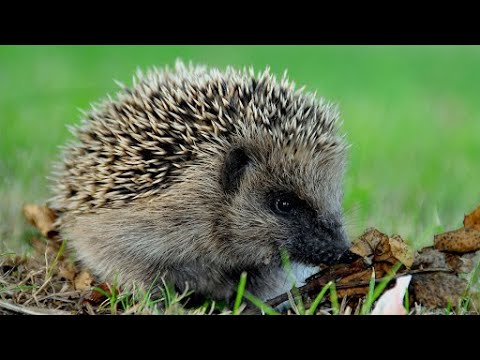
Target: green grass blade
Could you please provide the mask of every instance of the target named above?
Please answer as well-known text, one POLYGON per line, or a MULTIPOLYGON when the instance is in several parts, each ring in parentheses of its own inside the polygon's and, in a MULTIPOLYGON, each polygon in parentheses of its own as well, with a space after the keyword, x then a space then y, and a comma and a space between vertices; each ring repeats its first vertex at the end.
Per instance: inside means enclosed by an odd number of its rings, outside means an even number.
POLYGON ((366 299, 365 298, 365 303, 363 304, 361 314, 363 315, 368 313, 369 312, 374 301, 373 299, 374 295, 375 285, 375 272, 376 271, 372 270, 372 275, 370 279, 369 286, 369 288, 366 299))
POLYGON ((410 312, 410 304, 409 293, 408 286, 405 292, 404 299, 404 306, 408 315, 410 312))
POLYGON ((445 315, 450 315, 451 313, 451 301, 449 301, 447 305, 447 308, 445 310, 445 315))
POLYGON ((57 253, 53 261, 48 268, 47 273, 47 278, 51 277, 53 272, 57 267, 58 262, 61 256, 65 253, 66 245, 66 240, 63 240, 57 253))
POLYGON ((378 285, 375 289, 373 300, 375 302, 378 298, 383 292, 386 287, 395 276, 397 272, 400 268, 402 264, 403 263, 397 262, 390 270, 384 278, 378 285))
POLYGON ((242 272, 239 283, 236 297, 233 309, 233 315, 238 315, 238 313, 244 294, 246 284, 247 274, 246 272, 242 272))
POLYGON ((333 315, 338 315, 340 311, 340 306, 338 300, 338 296, 336 291, 336 287, 335 283, 332 283, 330 287, 330 297, 332 308, 333 315))
POLYGON ((248 300, 258 308, 268 315, 280 315, 280 313, 275 310, 263 301, 252 294, 245 290, 244 293, 244 297, 248 300))
POLYGON ((313 302, 308 312, 309 315, 314 315, 317 308, 323 299, 326 293, 331 287, 333 283, 331 280, 330 282, 325 285, 316 297, 313 302))

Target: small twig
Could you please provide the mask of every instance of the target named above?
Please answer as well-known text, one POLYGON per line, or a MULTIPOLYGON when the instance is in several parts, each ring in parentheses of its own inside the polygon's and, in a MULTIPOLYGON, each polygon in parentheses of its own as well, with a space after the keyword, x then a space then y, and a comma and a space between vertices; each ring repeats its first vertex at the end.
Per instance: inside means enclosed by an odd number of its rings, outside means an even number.
POLYGON ((90 315, 96 315, 96 314, 91 304, 87 302, 85 305, 86 308, 86 312, 90 315))
POLYGON ((38 300, 40 303, 47 299, 58 301, 65 303, 77 304, 78 302, 79 301, 67 299, 59 296, 56 296, 56 294, 52 294, 51 296, 46 297, 38 299, 38 300))
POLYGON ((30 280, 33 285, 35 282, 33 278, 33 277, 38 275, 42 273, 43 272, 43 268, 42 270, 34 271, 35 272, 30 271, 25 278, 18 283, 17 286, 21 286, 24 285, 30 280))
POLYGON ((50 278, 45 279, 43 284, 42 284, 40 288, 33 293, 31 298, 26 301, 26 304, 30 303, 33 300, 35 300, 37 303, 38 304, 36 297, 41 291, 45 289, 45 287, 49 284, 52 279, 52 276, 48 277, 50 278))
MULTIPOLYGON (((422 269, 412 270, 407 273, 402 273, 394 275, 391 279, 396 279, 403 276, 422 273, 437 272, 445 272, 450 273, 454 271, 454 270, 442 268, 433 268, 429 269, 422 269)), ((339 284, 335 287, 338 289, 342 289, 363 286, 368 286, 370 282, 371 281, 361 281, 359 282, 355 282, 344 284, 339 284)), ((385 279, 385 277, 374 280, 376 281, 375 282, 375 283, 379 283, 385 279)))
POLYGON ((10 303, 4 301, 0 301, 0 307, 9 311, 21 314, 30 315, 71 315, 71 313, 66 311, 60 310, 48 309, 44 309, 31 307, 27 307, 10 303))
MULTIPOLYGON (((298 289, 300 295, 307 295, 316 292, 320 291, 330 280, 323 282, 316 281, 313 279, 305 285, 299 288, 298 289)), ((434 272, 453 272, 453 270, 444 268, 431 268, 429 269, 422 269, 412 270, 408 272, 395 275, 392 279, 395 279, 405 275, 414 274, 434 272)), ((267 301, 266 304, 274 308, 284 302, 289 300, 288 293, 285 293, 267 301)), ((369 280, 367 281, 363 281, 353 282, 345 284, 337 284, 335 289, 344 289, 357 287, 364 286, 368 286, 370 282, 369 280)), ((384 280, 384 277, 375 280, 375 283, 378 283, 384 280)))

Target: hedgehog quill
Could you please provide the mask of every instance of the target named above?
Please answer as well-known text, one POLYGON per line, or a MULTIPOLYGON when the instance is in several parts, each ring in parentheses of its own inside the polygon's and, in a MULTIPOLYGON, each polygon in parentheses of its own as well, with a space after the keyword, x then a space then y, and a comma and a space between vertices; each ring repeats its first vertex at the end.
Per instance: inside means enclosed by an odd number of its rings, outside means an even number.
POLYGON ((177 62, 174 69, 153 69, 144 74, 138 73, 131 88, 123 85, 116 97, 103 100, 85 113, 80 125, 70 129, 76 139, 65 146, 51 183, 54 193, 48 205, 58 213, 60 233, 74 250, 79 260, 103 280, 110 281, 115 277, 126 287, 135 283, 148 287, 161 277, 181 292, 187 288, 205 297, 229 301, 234 296, 241 272, 248 272, 247 290, 263 299, 270 299, 288 290, 293 285, 282 264, 282 251, 289 253, 295 281, 299 286, 323 264, 332 264, 348 257, 348 240, 344 230, 342 216, 342 180, 346 161, 347 143, 339 131, 339 114, 334 106, 294 86, 285 76, 279 81, 267 70, 256 76, 252 69, 237 70, 229 67, 224 71, 177 62))

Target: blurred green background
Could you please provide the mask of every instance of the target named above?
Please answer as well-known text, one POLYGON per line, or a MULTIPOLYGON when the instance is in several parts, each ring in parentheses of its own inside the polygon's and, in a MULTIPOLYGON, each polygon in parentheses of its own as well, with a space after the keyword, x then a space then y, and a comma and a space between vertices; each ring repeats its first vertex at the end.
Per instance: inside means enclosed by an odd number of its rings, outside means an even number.
POLYGON ((345 183, 345 207, 349 232, 353 236, 359 235, 366 227, 373 226, 388 233, 398 233, 419 247, 432 243, 433 233, 461 226, 464 213, 469 212, 480 203, 480 47, 464 46, 1 46, 0 55, 0 242, 15 248, 29 232, 20 214, 23 202, 44 202, 49 195, 46 177, 52 162, 58 155, 58 147, 70 136, 65 125, 79 122, 81 109, 88 109, 89 103, 117 91, 113 78, 129 84, 137 67, 172 65, 176 58, 220 67, 253 65, 258 71, 268 65, 280 76, 286 68, 292 80, 339 104, 348 138, 352 144, 349 165, 345 183))

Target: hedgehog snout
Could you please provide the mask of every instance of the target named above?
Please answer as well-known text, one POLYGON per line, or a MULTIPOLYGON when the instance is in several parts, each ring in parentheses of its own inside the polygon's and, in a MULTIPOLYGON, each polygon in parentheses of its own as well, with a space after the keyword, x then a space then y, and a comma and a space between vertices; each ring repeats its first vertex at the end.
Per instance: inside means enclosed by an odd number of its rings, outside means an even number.
POLYGON ((291 254, 293 259, 302 263, 313 265, 325 264, 330 265, 337 263, 345 257, 348 252, 349 246, 348 238, 341 222, 331 221, 326 222, 323 218, 313 218, 292 230, 291 239, 288 244, 288 249, 291 254))
POLYGON ((322 226, 316 240, 318 246, 321 250, 319 255, 318 261, 331 265, 348 259, 349 249, 349 243, 347 235, 342 224, 336 224, 333 226, 322 226))

